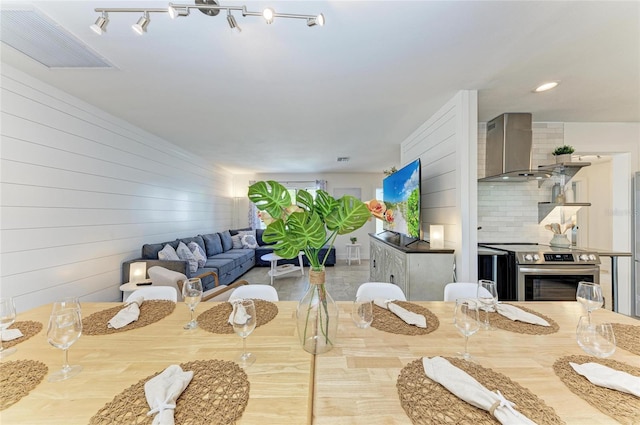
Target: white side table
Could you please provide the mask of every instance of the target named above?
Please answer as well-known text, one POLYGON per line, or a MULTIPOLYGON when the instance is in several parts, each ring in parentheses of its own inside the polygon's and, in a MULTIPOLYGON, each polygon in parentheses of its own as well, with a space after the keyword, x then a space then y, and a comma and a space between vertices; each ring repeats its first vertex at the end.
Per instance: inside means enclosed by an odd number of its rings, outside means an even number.
POLYGON ((138 289, 153 285, 151 279, 147 279, 140 282, 129 282, 121 285, 119 288, 122 292, 123 297, 123 301, 133 292, 138 289))
POLYGON ((361 244, 357 243, 353 243, 355 244, 346 244, 347 258, 348 265, 352 265, 351 264, 352 259, 353 261, 357 260, 359 265, 360 263, 361 265, 360 252, 360 248, 361 244))
POLYGON ((304 272, 303 261, 302 257, 304 254, 303 250, 298 253, 299 267, 291 264, 286 264, 279 266, 277 265, 277 261, 283 258, 273 253, 266 254, 260 257, 264 261, 270 261, 271 268, 268 273, 271 279, 270 285, 273 285, 275 277, 283 275, 297 270, 301 270, 301 275, 304 276, 304 272))

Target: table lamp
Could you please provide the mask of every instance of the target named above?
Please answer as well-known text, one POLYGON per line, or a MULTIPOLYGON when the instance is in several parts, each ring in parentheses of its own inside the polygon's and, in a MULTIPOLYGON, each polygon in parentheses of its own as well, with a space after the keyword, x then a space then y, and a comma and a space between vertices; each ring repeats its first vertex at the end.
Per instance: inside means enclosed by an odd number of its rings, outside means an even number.
POLYGON ((143 282, 146 278, 146 262, 135 262, 130 264, 129 277, 129 282, 136 283, 143 282))
POLYGON ((440 249, 444 248, 444 225, 430 225, 430 244, 431 248, 436 249, 440 249))

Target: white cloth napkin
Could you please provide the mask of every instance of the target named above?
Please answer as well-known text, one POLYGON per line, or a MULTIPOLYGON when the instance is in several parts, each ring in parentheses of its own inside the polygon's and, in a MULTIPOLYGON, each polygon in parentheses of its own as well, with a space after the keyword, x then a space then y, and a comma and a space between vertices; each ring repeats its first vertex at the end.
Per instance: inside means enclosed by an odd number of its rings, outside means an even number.
POLYGON ((548 322, 542 318, 534 314, 525 311, 515 306, 508 304, 503 304, 499 303, 495 306, 498 313, 507 318, 514 321, 519 321, 542 326, 551 326, 548 322))
POLYGON ((107 327, 112 328, 119 329, 139 319, 140 307, 144 301, 144 297, 139 296, 130 300, 128 304, 122 309, 112 318, 109 321, 107 327))
POLYGON ((246 323, 251 317, 246 311, 245 307, 240 303, 238 303, 237 308, 237 313, 234 319, 234 312, 233 308, 234 304, 232 302, 232 311, 229 317, 228 322, 229 324, 233 325, 235 319, 235 323, 241 325, 246 323))
POLYGON ((583 376, 596 385, 631 394, 640 397, 640 378, 632 375, 625 372, 616 370, 600 364, 592 362, 581 364, 569 362, 572 368, 579 374, 583 376))
POLYGON ((442 385, 453 394, 462 400, 478 408, 488 411, 502 424, 516 424, 531 425, 535 423, 514 409, 513 404, 502 396, 499 391, 491 392, 485 387, 465 372, 454 366, 448 361, 441 357, 435 357, 431 358, 423 357, 423 365, 426 375, 432 380, 442 385))
POLYGON ((152 425, 174 425, 174 410, 176 406, 176 401, 192 380, 193 376, 193 371, 184 371, 177 365, 171 365, 155 377, 146 382, 144 386, 146 400, 150 408, 147 416, 155 415, 152 425))
POLYGON ((4 341, 10 341, 19 338, 23 336, 23 334, 19 329, 15 328, 16 329, 7 329, 2 331, 1 334, 1 340, 4 341))
POLYGON ((423 328, 427 328, 426 318, 422 315, 409 311, 393 302, 396 300, 374 299, 374 303, 378 306, 382 308, 386 309, 392 312, 408 324, 423 328))

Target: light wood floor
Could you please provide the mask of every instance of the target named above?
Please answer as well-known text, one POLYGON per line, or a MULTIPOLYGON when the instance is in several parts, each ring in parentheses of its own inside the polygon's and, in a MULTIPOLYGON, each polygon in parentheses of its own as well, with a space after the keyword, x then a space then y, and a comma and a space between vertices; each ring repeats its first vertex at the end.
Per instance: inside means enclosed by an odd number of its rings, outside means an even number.
MULTIPOLYGON (((351 301, 355 299, 356 290, 360 284, 369 280, 369 262, 364 260, 358 265, 356 260, 349 265, 343 260, 338 260, 336 265, 332 267, 326 267, 326 277, 327 289, 335 301, 351 301)), ((274 285, 281 301, 297 301, 301 299, 307 290, 308 280, 308 267, 304 267, 305 274, 304 276, 298 271, 274 278, 274 285)), ((270 278, 268 275, 269 267, 255 267, 240 278, 246 280, 251 284, 270 284, 270 278)))

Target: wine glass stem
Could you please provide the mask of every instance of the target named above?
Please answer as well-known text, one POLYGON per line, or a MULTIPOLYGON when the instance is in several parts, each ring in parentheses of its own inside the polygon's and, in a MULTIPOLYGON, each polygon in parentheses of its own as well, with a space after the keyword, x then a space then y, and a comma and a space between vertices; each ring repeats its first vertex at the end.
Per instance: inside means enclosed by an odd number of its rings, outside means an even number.
POLYGON ((468 337, 469 336, 465 335, 465 339, 464 354, 463 356, 465 359, 468 358, 469 355, 468 350, 468 337))
POLYGON ((243 357, 247 356, 246 355, 246 337, 244 337, 242 338, 243 342, 243 357))
POLYGON ((590 326, 591 322, 591 310, 589 309, 587 310, 588 318, 588 323, 590 326))
POLYGON ((190 322, 193 323, 194 319, 194 308, 190 308, 190 322))
POLYGON ((63 362, 62 369, 65 370, 69 369, 70 367, 68 360, 68 349, 64 349, 63 352, 63 362))

